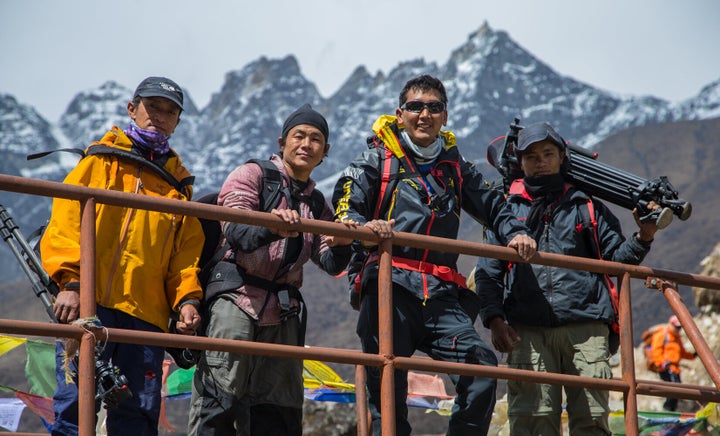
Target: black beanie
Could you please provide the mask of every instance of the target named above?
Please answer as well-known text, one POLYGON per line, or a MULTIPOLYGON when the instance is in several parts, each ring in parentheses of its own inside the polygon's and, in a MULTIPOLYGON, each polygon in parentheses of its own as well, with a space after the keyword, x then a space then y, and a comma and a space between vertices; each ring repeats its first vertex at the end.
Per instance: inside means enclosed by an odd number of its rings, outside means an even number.
POLYGON ((326 119, 318 112, 312 109, 311 104, 304 104, 287 117, 283 125, 282 130, 282 139, 284 140, 291 129, 298 125, 305 124, 313 126, 319 129, 324 136, 327 143, 329 136, 329 129, 326 119))

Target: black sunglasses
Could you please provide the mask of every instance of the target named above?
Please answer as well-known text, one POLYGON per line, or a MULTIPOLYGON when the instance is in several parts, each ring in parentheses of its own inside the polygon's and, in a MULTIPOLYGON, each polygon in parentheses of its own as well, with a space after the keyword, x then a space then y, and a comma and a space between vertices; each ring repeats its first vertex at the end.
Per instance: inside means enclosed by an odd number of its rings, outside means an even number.
POLYGON ((440 113, 444 111, 446 107, 445 103, 440 101, 433 101, 425 102, 416 100, 405 102, 401 109, 411 112, 416 113, 421 113, 426 106, 430 113, 436 114, 440 113))

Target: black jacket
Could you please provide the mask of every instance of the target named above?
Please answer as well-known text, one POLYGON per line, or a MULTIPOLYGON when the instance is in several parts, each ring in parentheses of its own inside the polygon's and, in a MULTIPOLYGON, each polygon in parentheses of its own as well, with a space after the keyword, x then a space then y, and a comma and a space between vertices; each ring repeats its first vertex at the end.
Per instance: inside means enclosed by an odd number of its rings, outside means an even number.
MULTIPOLYGON (((474 165, 464 160, 455 144, 455 136, 450 132, 441 132, 446 142, 431 171, 438 188, 444 191, 431 194, 427 181, 411 161, 412 169, 405 162, 399 166, 396 182, 389 185, 392 189, 386 197, 391 198, 378 214, 380 219, 396 219, 395 231, 455 239, 458 233, 461 209, 481 223, 492 228, 500 234, 503 243, 518 234, 527 233, 527 228, 510 214, 506 207, 501 193, 490 189, 474 165)), ((357 158, 345 169, 336 185, 333 198, 337 218, 348 218, 362 224, 373 219, 381 187, 383 157, 388 149, 391 160, 410 156, 407 146, 402 139, 394 117, 384 115, 375 124, 374 129, 377 135, 378 147, 369 149, 357 158)), ((432 275, 393 266, 393 282, 412 292, 420 299, 432 298, 440 293, 457 290, 456 284, 432 275)), ((411 259, 456 269, 457 254, 393 245, 393 259, 411 259)), ((369 262, 366 267, 363 276, 363 291, 376 284, 377 272, 377 262, 369 262)))
MULTIPOLYGON (((481 302, 481 319, 487 328, 493 318, 500 316, 512 323, 519 323, 536 326, 558 326, 580 321, 601 320, 609 323, 613 318, 613 310, 608 290, 602 275, 585 271, 522 263, 513 265, 508 275, 508 262, 490 258, 478 258, 474 279, 481 302)), ((531 230, 531 234, 538 242, 538 251, 598 259, 598 252, 588 214, 587 195, 567 184, 565 190, 553 212, 551 220, 531 230)), ((593 199, 598 231, 600 250, 604 260, 638 265, 649 251, 650 245, 634 237, 625 240, 618 219, 600 202, 593 199)), ((523 221, 528 215, 531 200, 520 181, 515 181, 507 201, 514 214, 523 221)), ((494 242, 494 236, 488 231, 489 238, 494 242)))

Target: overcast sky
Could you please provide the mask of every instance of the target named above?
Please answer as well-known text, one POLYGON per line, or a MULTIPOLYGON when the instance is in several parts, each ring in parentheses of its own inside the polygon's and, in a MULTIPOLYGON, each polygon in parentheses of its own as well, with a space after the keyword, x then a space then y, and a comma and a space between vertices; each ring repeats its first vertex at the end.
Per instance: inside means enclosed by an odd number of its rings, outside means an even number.
POLYGON ((281 58, 293 53, 307 79, 315 83, 325 98, 335 92, 358 65, 365 65, 370 72, 387 72, 400 62, 420 58, 441 64, 486 20, 493 29, 507 31, 512 39, 561 74, 618 94, 651 95, 677 102, 696 95, 704 85, 720 78, 720 0, 561 0, 465 1, 271 0, 257 1, 223 0, 193 1, 179 0, 0 0, 0 93, 11 93, 22 103, 32 105, 50 121, 55 123, 77 92, 114 80, 132 89, 147 75, 164 75, 174 79, 189 92, 200 109, 208 103, 211 94, 220 90, 226 72, 239 69, 262 56, 281 58))

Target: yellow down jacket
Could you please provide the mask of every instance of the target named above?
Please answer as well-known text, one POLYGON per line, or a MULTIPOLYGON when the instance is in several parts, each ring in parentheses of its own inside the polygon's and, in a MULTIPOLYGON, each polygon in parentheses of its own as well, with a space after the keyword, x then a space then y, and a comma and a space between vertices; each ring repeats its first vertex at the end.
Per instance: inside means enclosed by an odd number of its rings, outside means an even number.
MULTIPOLYGON (((113 206, 96 203, 96 301, 98 305, 124 312, 167 331, 170 312, 177 311, 179 303, 188 299, 200 300, 202 292, 197 276, 197 265, 204 241, 203 231, 197 218, 134 208, 113 206)), ((171 199, 190 200, 193 190, 190 185, 180 192, 151 168, 123 157, 105 153, 89 155, 81 160, 65 179, 64 183, 171 199)), ((55 198, 50 221, 41 242, 42 263, 45 270, 60 285, 79 280, 80 236, 80 205, 78 201, 55 198)), ((117 127, 113 127, 101 140, 88 146, 103 145, 130 153, 132 146, 130 139, 117 127)), ((171 151, 163 169, 179 181, 191 176, 175 152, 171 151)))

